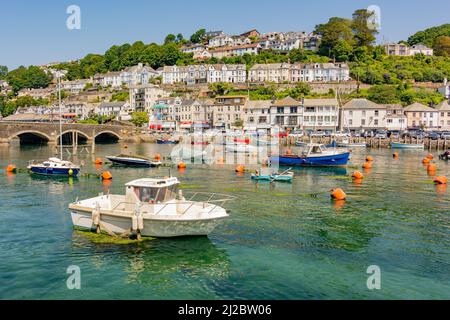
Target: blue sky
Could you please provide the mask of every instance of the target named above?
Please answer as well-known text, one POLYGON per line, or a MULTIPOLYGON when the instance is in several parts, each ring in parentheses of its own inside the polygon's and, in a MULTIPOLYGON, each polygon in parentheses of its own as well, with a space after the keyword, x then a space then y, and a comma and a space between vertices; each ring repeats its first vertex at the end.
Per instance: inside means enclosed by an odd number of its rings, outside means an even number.
POLYGON ((315 25, 327 21, 330 16, 350 17, 354 10, 376 4, 381 8, 382 28, 379 41, 399 41, 418 31, 428 27, 450 22, 450 0, 413 1, 409 0, 310 0, 306 1, 294 0, 174 0, 166 1, 156 0, 108 0, 70 0, 42 0, 38 1, 26 0, 1 0, 0 7, 0 65, 7 65, 10 69, 22 65, 39 64, 80 58, 89 53, 102 53, 114 44, 131 43, 140 39, 146 43, 161 42, 168 33, 182 33, 187 37, 203 26, 208 30, 223 30, 228 33, 240 33, 256 27, 260 32, 281 31, 312 31, 315 25), (73 3, 81 8, 81 30, 67 30, 66 25, 66 8, 73 3))

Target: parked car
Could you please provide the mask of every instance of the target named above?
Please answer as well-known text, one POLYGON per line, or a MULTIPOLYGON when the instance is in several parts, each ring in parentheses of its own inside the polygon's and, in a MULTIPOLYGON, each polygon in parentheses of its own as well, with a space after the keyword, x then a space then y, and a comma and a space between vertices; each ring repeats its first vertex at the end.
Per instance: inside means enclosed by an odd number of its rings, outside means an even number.
POLYGON ((385 131, 377 131, 374 136, 376 138, 386 139, 387 137, 387 132, 385 131))
POLYGON ((349 132, 344 132, 338 131, 331 135, 337 138, 341 138, 350 137, 353 135, 349 132))
POLYGON ((442 136, 436 132, 429 132, 427 135, 428 138, 432 140, 437 140, 442 136))
POLYGON ((444 132, 442 133, 440 138, 446 140, 450 140, 450 132, 444 132))
POLYGON ((325 136, 325 132, 321 131, 315 131, 317 132, 312 132, 310 133, 310 137, 323 137, 325 136))
POLYGON ((293 131, 287 136, 291 137, 298 138, 305 136, 304 135, 303 131, 299 130, 295 130, 297 131, 293 131))

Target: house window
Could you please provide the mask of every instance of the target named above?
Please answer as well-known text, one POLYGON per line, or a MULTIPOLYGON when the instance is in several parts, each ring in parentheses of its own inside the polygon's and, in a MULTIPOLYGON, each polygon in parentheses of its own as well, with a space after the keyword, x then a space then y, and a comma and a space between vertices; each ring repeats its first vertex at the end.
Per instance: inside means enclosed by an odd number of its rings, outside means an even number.
POLYGON ((277 113, 282 114, 284 113, 284 107, 277 107, 277 113))
POLYGON ((297 113, 297 107, 291 107, 290 109, 290 113, 297 113))
POLYGON ((374 125, 378 126, 378 119, 375 119, 374 121, 374 125))
POLYGON ((349 115, 350 117, 353 116, 353 111, 349 111, 349 115))
POLYGON ((366 122, 365 119, 362 119, 361 121, 361 125, 365 125, 366 122))
POLYGON ((350 118, 349 123, 350 126, 353 125, 353 120, 351 119, 350 118))
POLYGON ((375 116, 379 116, 379 111, 377 110, 374 111, 375 115, 375 116))

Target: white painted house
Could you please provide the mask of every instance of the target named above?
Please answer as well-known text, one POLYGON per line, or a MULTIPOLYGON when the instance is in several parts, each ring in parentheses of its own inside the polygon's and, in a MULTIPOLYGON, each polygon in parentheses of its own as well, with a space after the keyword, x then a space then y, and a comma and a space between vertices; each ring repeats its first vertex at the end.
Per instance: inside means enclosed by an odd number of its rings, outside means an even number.
POLYGON ((341 120, 340 124, 343 129, 358 130, 364 130, 385 129, 386 127, 387 110, 386 106, 377 104, 366 99, 354 99, 347 103, 343 106, 342 111, 343 116, 341 120))

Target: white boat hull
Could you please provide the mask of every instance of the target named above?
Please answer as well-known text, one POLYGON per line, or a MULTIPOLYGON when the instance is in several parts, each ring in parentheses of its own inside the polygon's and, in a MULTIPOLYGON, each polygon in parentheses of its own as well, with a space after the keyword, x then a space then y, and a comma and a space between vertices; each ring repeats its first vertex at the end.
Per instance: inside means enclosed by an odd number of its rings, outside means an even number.
MULTIPOLYGON (((174 221, 158 219, 150 219, 144 218, 144 229, 140 231, 142 236, 162 238, 186 236, 207 236, 215 229, 222 219, 200 220, 189 220, 185 221, 177 220, 174 221)), ((131 219, 101 214, 101 224, 114 233, 119 235, 131 230, 132 226, 131 219)), ((80 228, 90 230, 94 230, 91 213, 73 210, 71 212, 72 221, 74 226, 80 228)))

